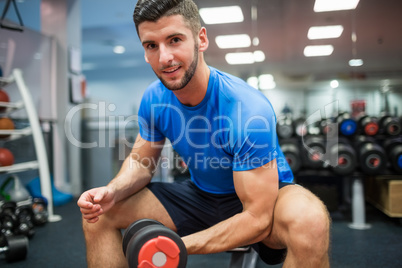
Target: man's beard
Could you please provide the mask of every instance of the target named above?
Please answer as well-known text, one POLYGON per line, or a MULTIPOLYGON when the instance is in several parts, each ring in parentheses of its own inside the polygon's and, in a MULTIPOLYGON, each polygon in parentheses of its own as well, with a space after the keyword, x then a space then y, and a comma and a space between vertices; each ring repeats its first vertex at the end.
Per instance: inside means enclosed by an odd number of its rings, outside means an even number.
POLYGON ((169 85, 169 83, 165 80, 161 78, 161 77, 157 75, 160 80, 165 87, 172 91, 176 91, 181 89, 185 87, 190 81, 194 75, 198 64, 198 48, 196 45, 194 48, 194 58, 189 68, 185 73, 183 78, 182 79, 179 83, 180 84, 169 85))

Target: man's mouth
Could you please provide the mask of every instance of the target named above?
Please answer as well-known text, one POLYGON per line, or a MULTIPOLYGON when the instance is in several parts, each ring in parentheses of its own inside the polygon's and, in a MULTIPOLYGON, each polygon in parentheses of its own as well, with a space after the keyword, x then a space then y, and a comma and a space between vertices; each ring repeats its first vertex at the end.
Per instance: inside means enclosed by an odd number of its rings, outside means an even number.
POLYGON ((182 67, 180 66, 175 66, 173 67, 167 68, 162 71, 165 73, 169 73, 167 74, 172 73, 173 73, 182 67))

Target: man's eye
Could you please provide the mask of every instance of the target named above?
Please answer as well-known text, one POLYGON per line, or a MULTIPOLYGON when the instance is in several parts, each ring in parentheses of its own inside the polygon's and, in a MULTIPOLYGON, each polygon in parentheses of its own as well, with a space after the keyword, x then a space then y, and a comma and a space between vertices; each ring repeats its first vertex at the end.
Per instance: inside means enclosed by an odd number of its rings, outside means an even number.
POLYGON ((157 46, 154 44, 148 44, 147 47, 149 49, 153 49, 157 46))
POLYGON ((172 43, 176 43, 180 41, 181 41, 181 39, 177 37, 173 37, 175 38, 172 38, 172 43))

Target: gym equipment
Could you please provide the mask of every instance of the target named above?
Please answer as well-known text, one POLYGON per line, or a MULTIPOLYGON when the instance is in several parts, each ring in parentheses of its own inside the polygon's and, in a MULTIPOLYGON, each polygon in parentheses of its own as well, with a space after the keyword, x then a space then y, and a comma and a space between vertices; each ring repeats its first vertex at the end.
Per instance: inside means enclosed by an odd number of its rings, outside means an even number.
POLYGON ((9 150, 5 148, 0 148, 0 166, 10 166, 14 164, 14 157, 10 150, 9 150))
POLYGON ((355 140, 355 149, 357 153, 357 157, 359 160, 359 166, 363 173, 370 175, 374 175, 383 174, 387 167, 387 159, 386 154, 383 148, 378 144, 376 142, 373 138, 365 136, 358 136, 355 140))
POLYGON ((232 253, 229 267, 232 268, 251 268, 256 267, 257 262, 259 257, 257 252, 250 246, 245 246, 247 247, 241 247, 230 250, 229 253, 232 253))
POLYGON ((14 123, 10 118, 6 117, 2 117, 1 119, 0 117, 0 129, 5 130, 11 130, 15 129, 15 127, 14 123))
POLYGON ((123 237, 123 250, 130 268, 139 267, 139 268, 152 267, 157 267, 172 268, 172 267, 185 268, 187 261, 187 252, 184 244, 180 237, 174 232, 157 221, 149 219, 141 219, 131 224, 125 231, 123 237))
POLYGON ((371 117, 367 115, 364 115, 357 119, 359 130, 360 128, 360 134, 363 134, 369 136, 376 136, 379 131, 379 126, 378 119, 374 117, 371 117))
POLYGON ((294 128, 293 121, 290 115, 280 115, 277 120, 277 124, 276 128, 278 137, 282 139, 285 139, 290 138, 293 136, 294 132, 294 128))
POLYGON ((383 147, 384 147, 388 157, 388 161, 389 161, 392 168, 396 173, 401 174, 402 174, 402 137, 397 137, 399 138, 389 139, 384 142, 383 147))
POLYGON ((357 130, 357 123, 355 119, 353 119, 349 113, 341 113, 341 114, 337 116, 335 121, 339 124, 339 131, 342 135, 347 136, 351 136, 355 134, 357 130))
POLYGON ((8 236, 13 235, 18 224, 18 220, 15 214, 16 204, 16 203, 12 201, 8 201, 3 204, 2 205, 0 209, 0 217, 1 233, 8 235, 8 236))
POLYGON ((316 169, 324 167, 323 166, 323 155, 325 152, 325 148, 324 137, 322 136, 317 136, 313 135, 315 136, 308 136, 304 139, 302 141, 304 147, 304 151, 302 147, 302 154, 303 166, 310 168, 316 169))
MULTIPOLYGON (((3 118, 0 118, 0 130, 13 130, 15 129, 15 125, 13 121, 9 118, 5 117, 1 117, 3 118)), ((0 139, 5 139, 10 137, 10 135, 8 135, 2 134, 4 135, 0 135, 0 139)))
POLYGON ((320 134, 324 135, 325 137, 330 138, 335 137, 338 133, 337 129, 337 125, 332 118, 328 118, 320 121, 319 124, 320 134))
POLYGON ((400 134, 402 130, 402 128, 401 123, 397 117, 394 117, 389 115, 385 115, 380 118, 379 123, 380 129, 382 133, 388 135, 392 136, 396 136, 400 134))
MULTIPOLYGON (((7 92, 2 89, 0 89, 0 102, 3 102, 8 103, 10 100, 8 95, 7 92)), ((6 111, 6 107, 0 107, 0 112, 4 112, 6 111)), ((1 78, 1 74, 0 76, 1 78)))
POLYGON ((294 121, 294 128, 296 136, 301 137, 306 136, 308 132, 307 130, 306 119, 302 117, 295 120, 294 121))
POLYGON ((17 206, 15 210, 15 214, 17 218, 18 222, 18 226, 17 227, 15 233, 18 234, 26 236, 29 238, 33 237, 35 233, 34 226, 32 221, 33 215, 32 206, 29 204, 25 204, 27 205, 17 206))
MULTIPOLYGON (((11 201, 1 202, 3 203, 0 209, 0 219, 1 233, 2 233, 8 236, 15 235, 22 235, 26 236, 30 238, 35 234, 34 225, 34 214, 32 200, 28 199, 26 200, 17 202, 11 201)), ((44 219, 40 218, 42 221, 44 219)))
POLYGON ((28 253, 28 249, 29 243, 28 238, 24 236, 7 236, 3 234, 0 234, 1 238, 0 240, 4 241, 4 246, 3 244, 0 248, 0 254, 4 254, 7 262, 13 262, 22 260, 26 259, 28 253))
POLYGON ((40 226, 43 225, 48 222, 48 214, 46 201, 42 198, 34 198, 33 201, 32 208, 33 214, 32 221, 36 226, 40 226))
POLYGON ((24 25, 22 19, 17 6, 15 0, 7 0, 0 20, 0 27, 3 28, 10 30, 19 31, 21 31, 22 32, 24 28, 23 29, 24 25), (8 23, 5 23, 5 17, 9 9, 11 2, 13 5, 15 10, 15 14, 16 14, 20 24, 19 26, 17 25, 12 25, 8 23))
MULTIPOLYGON (((51 181, 50 183, 52 195, 52 202, 53 206, 59 206, 67 203, 73 200, 73 195, 59 191, 55 186, 52 178, 51 176, 51 181)), ((44 198, 43 193, 41 189, 41 179, 38 177, 36 177, 27 184, 26 187, 32 197, 37 197, 44 198)), ((47 207, 50 206, 50 202, 46 201, 47 207)), ((49 213, 50 220, 52 220, 50 216, 50 214, 49 213)), ((48 198, 45 199, 48 200, 48 198)))
POLYGON ((30 199, 30 195, 28 191, 22 184, 18 176, 14 175, 12 175, 6 179, 0 187, 0 194, 4 196, 6 200, 10 200, 15 202, 24 201, 30 199))
POLYGON ((349 228, 353 229, 362 230, 370 229, 371 225, 366 223, 365 206, 364 190, 363 183, 361 176, 351 176, 352 182, 352 208, 351 206, 352 212, 352 223, 348 224, 349 228))
POLYGON ((353 173, 356 167, 357 160, 356 159, 356 153, 354 149, 349 142, 345 139, 339 139, 338 143, 329 144, 329 155, 331 163, 336 163, 336 165, 332 167, 332 171, 336 174, 342 176, 349 175, 353 173))
POLYGON ((280 146, 285 157, 291 169, 294 173, 297 173, 300 169, 302 165, 302 163, 300 151, 299 146, 297 141, 293 139, 293 140, 282 140, 280 146))

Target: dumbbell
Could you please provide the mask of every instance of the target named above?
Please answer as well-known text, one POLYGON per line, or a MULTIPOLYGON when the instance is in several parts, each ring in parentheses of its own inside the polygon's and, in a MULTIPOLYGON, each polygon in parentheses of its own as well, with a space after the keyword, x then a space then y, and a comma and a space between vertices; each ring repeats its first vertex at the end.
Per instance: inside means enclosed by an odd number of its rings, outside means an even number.
POLYGON ((378 133, 379 129, 379 125, 378 120, 376 117, 372 117, 367 115, 364 115, 357 119, 359 130, 360 128, 360 134, 363 134, 369 136, 374 136, 378 133))
POLYGON ((294 132, 294 128, 293 121, 291 117, 287 115, 281 115, 283 116, 279 116, 277 120, 277 124, 276 128, 278 137, 282 139, 285 139, 290 138, 293 136, 294 132))
POLYGON ((28 205, 17 206, 17 203, 12 201, 7 201, 1 206, 0 221, 2 223, 3 229, 12 234, 20 235, 24 235, 30 237, 32 237, 35 233, 34 226, 32 220, 32 206, 28 205))
POLYGON ((26 259, 28 251, 29 242, 27 237, 21 235, 15 236, 7 236, 3 234, 0 234, 0 239, 1 243, 0 250, 0 254, 4 254, 7 262, 13 262, 22 260, 26 259))
POLYGON ((294 122, 294 129, 296 136, 301 137, 307 135, 307 130, 306 119, 302 117, 295 119, 294 122))
POLYGON ((331 119, 322 119, 319 123, 320 133, 323 135, 327 135, 325 134, 330 133, 330 127, 331 123, 333 123, 331 119))
POLYGON ((288 139, 290 140, 282 140, 280 146, 282 151, 285 157, 287 162, 294 173, 297 173, 300 169, 302 165, 302 164, 299 146, 296 140, 292 140, 288 139))
POLYGON ((384 134, 392 136, 396 136, 400 134, 402 130, 401 124, 400 120, 396 117, 393 117, 389 115, 385 115, 380 118, 379 123, 380 129, 382 132, 384 134))
POLYGON ((402 137, 397 137, 399 138, 390 139, 386 140, 383 145, 387 154, 391 166, 396 173, 401 174, 402 174, 402 137))
POLYGON ((356 133, 357 129, 357 123, 355 119, 353 119, 349 113, 342 113, 336 117, 336 123, 340 124, 339 125, 339 133, 345 136, 352 136, 356 133))
POLYGON ((368 175, 374 175, 383 174, 387 167, 387 160, 386 153, 382 147, 371 137, 363 136, 358 136, 355 140, 355 148, 359 161, 359 165, 362 172, 368 175))
POLYGON ((318 169, 323 167, 323 156, 325 153, 325 146, 324 137, 322 136, 317 136, 313 135, 315 136, 307 136, 302 142, 302 154, 303 166, 305 166, 309 168, 318 169))
POLYGON ((348 140, 340 138, 337 143, 330 144, 328 145, 329 149, 329 159, 332 166, 332 170, 335 174, 343 176, 351 175, 355 170, 357 161, 356 158, 356 153, 354 149, 348 140))
POLYGON ((2 227, 2 229, 1 229, 3 233, 7 232, 7 234, 14 234, 16 228, 18 224, 18 220, 15 214, 16 204, 15 202, 11 201, 7 201, 1 206, 0 211, 0 223, 2 227))
POLYGON ((46 224, 48 221, 48 217, 47 204, 44 198, 40 198, 38 197, 33 199, 32 209, 33 213, 32 221, 36 226, 40 226, 46 224))
POLYGON ((33 213, 32 206, 27 204, 28 205, 17 206, 15 210, 15 214, 17 218, 18 222, 16 229, 16 233, 19 234, 24 235, 30 238, 35 234, 34 225, 32 220, 33 216, 33 213))
POLYGON ((182 268, 186 267, 187 259, 187 250, 181 238, 174 232, 157 221, 149 219, 141 219, 131 224, 125 231, 123 237, 123 241, 122 248, 130 268, 162 267, 165 268, 182 268))

